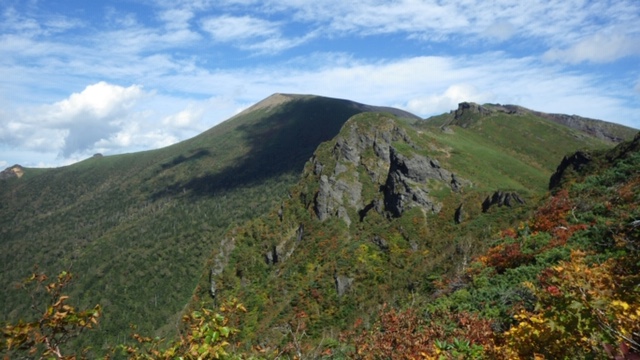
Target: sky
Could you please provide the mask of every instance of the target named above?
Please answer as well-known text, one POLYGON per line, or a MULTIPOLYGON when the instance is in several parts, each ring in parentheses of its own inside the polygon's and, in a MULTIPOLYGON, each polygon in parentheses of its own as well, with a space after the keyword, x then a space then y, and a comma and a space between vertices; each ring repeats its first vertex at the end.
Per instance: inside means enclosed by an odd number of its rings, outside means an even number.
POLYGON ((98 153, 109 155, 159 148, 193 137, 274 93, 301 93, 348 99, 371 105, 399 107, 424 117, 454 110, 459 102, 515 104, 545 112, 575 114, 640 128, 640 0, 454 0, 260 0, 0 0, 0 169, 17 164, 27 167, 53 167, 69 165, 98 153))

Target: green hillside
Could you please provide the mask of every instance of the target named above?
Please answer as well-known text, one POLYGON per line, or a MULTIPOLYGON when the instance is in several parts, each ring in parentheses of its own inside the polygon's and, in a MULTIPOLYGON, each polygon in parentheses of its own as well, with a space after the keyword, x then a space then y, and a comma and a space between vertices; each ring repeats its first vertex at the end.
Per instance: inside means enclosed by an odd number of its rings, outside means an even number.
MULTIPOLYGON (((440 290, 436 280, 462 273, 475 256, 495 246, 496 232, 524 221, 547 192, 550 176, 563 156, 579 149, 610 148, 618 134, 630 134, 629 129, 611 124, 597 134, 532 113, 464 110, 424 121, 401 110, 359 104, 349 101, 312 96, 276 94, 196 137, 160 150, 114 156, 96 156, 71 166, 53 169, 24 169, 24 176, 0 181, 0 286, 10 290, 35 268, 53 275, 67 269, 77 275, 69 294, 81 309, 100 304, 104 311, 99 328, 79 338, 79 345, 91 345, 99 352, 129 340, 129 324, 135 324, 139 333, 172 337, 179 331, 179 320, 190 307, 220 305, 225 299, 238 298, 249 311, 241 318, 240 351, 249 351, 255 344, 264 349, 282 349, 292 342, 293 332, 286 330, 304 314, 306 345, 338 348, 340 333, 359 321, 372 324, 382 303, 399 308, 410 306, 427 307, 440 290)), ((19 291, 0 292, 0 323, 29 316, 29 298, 19 291)))
POLYGON ((462 272, 473 257, 490 248, 499 229, 515 226, 528 217, 539 200, 546 195, 550 177, 563 156, 578 149, 602 149, 612 145, 582 132, 531 114, 461 114, 468 122, 449 122, 446 127, 431 121, 411 124, 385 113, 362 113, 351 118, 336 137, 320 146, 306 165, 301 179, 283 202, 269 213, 230 230, 225 237, 225 247, 215 251, 201 280, 197 300, 207 299, 207 292, 214 292, 217 301, 237 297, 249 310, 243 319, 241 338, 245 344, 257 343, 272 348, 285 348, 296 340, 286 329, 299 321, 300 314, 304 314, 306 336, 310 346, 339 342, 338 335, 357 322, 371 323, 382 303, 398 308, 429 305, 438 290, 433 281, 462 272))
MULTIPOLYGON (((158 150, 114 156, 96 156, 70 166, 52 169, 24 169, 24 176, 3 181, 0 185, 0 288, 11 289, 37 265, 41 271, 53 274, 66 269, 78 275, 70 294, 84 306, 103 305, 104 317, 100 328, 87 342, 100 346, 128 339, 129 325, 133 323, 146 333, 171 334, 175 332, 175 323, 192 294, 208 255, 217 247, 226 229, 230 226, 257 216, 272 208, 297 180, 304 164, 319 144, 334 137, 348 118, 371 107, 349 101, 309 96, 276 94, 233 118, 192 139, 158 150)), ((0 296, 0 320, 16 320, 28 312, 28 303, 20 291, 1 291, 0 296)))

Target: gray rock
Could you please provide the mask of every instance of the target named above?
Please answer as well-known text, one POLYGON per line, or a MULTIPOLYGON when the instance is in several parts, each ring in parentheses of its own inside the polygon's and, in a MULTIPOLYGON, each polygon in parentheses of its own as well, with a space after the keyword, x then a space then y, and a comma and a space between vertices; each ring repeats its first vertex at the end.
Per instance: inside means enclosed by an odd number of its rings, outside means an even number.
POLYGON ((225 267, 227 266, 230 255, 235 248, 235 236, 230 238, 223 238, 218 248, 218 252, 213 261, 214 266, 210 267, 209 278, 210 286, 209 293, 212 298, 215 298, 217 294, 216 277, 221 274, 225 267))
POLYGON ((387 241, 385 239, 378 235, 375 235, 372 240, 372 242, 382 250, 382 251, 387 252, 389 251, 389 245, 387 241))
POLYGON ((353 284, 354 280, 354 279, 343 275, 339 275, 336 273, 334 273, 334 277, 336 289, 336 291, 339 297, 343 296, 344 295, 349 291, 353 284))
POLYGON ((278 263, 279 261, 279 255, 276 246, 273 246, 265 255, 265 262, 269 265, 274 265, 278 263))
POLYGON ((320 179, 320 185, 319 190, 315 199, 315 211, 319 220, 323 221, 332 216, 338 216, 350 225, 351 221, 346 210, 345 206, 348 205, 354 208, 361 208, 361 200, 362 184, 357 179, 350 181, 343 179, 335 180, 334 176, 330 178, 323 174, 320 179))
POLYGON ((462 183, 460 181, 456 176, 456 175, 452 173, 451 175, 451 179, 450 184, 452 191, 457 192, 459 192, 460 191, 462 187, 462 183))
POLYGON ((334 171, 334 176, 336 176, 347 171, 348 170, 347 166, 340 162, 336 164, 334 171))
POLYGON ((338 209, 337 213, 337 217, 344 221, 349 227, 351 224, 351 220, 346 209, 342 206, 341 205, 338 209))
POLYGON ((296 241, 299 242, 301 241, 304 235, 304 225, 302 224, 300 224, 296 232, 296 241))
POLYGON ((460 204, 456 209, 454 216, 454 220, 456 224, 459 224, 463 222, 464 220, 464 215, 463 204, 460 204))
POLYGON ((344 138, 339 138, 333 151, 338 154, 338 159, 343 159, 350 162, 354 164, 359 164, 360 158, 359 150, 356 145, 351 143, 351 142, 344 138))
MULTIPOLYGON (((485 116, 491 114, 492 112, 491 110, 481 105, 475 103, 467 102, 459 103, 458 108, 453 115, 455 120, 465 119, 466 117, 471 116, 475 114, 479 114, 481 116, 485 116)), ((466 127, 470 124, 462 123, 461 126, 466 127)))
POLYGON ((443 181, 451 176, 449 172, 441 168, 438 162, 420 155, 415 155, 410 158, 398 153, 392 146, 390 149, 390 165, 388 177, 383 189, 385 209, 394 217, 400 217, 407 207, 417 205, 428 211, 436 213, 441 210, 441 204, 434 201, 428 196, 428 190, 424 187, 427 180, 432 179, 443 181))
POLYGON ((526 203, 524 199, 516 192, 510 192, 496 191, 485 199, 482 204, 482 211, 487 212, 491 207, 496 206, 500 207, 503 206, 511 207, 519 204, 521 205, 526 203))
POLYGON ((418 243, 416 241, 412 240, 411 241, 410 239, 409 244, 413 252, 418 251, 419 247, 418 243))
POLYGON ((579 151, 570 156, 565 156, 550 179, 549 186, 549 190, 553 190, 561 184, 562 178, 567 169, 573 169, 573 171, 578 171, 592 160, 591 155, 583 151, 579 151))
POLYGON ((323 169, 323 165, 315 159, 314 160, 314 174, 317 176, 321 174, 323 169))

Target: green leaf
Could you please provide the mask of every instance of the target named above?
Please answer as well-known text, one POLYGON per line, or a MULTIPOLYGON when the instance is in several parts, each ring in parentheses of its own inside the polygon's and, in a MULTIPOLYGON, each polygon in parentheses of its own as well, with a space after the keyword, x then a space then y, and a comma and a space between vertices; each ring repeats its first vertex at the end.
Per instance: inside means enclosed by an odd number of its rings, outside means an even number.
POLYGON ((222 336, 224 337, 228 337, 231 331, 229 327, 222 327, 219 329, 222 336))

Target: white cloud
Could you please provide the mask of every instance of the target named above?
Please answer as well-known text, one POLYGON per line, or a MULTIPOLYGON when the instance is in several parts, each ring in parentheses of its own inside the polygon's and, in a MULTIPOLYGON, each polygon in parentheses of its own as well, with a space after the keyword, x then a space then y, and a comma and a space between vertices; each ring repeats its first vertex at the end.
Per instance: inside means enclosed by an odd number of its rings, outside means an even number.
POLYGON ((72 94, 69 98, 56 103, 50 106, 46 112, 46 120, 53 123, 65 125, 79 121, 79 117, 86 119, 99 121, 112 118, 121 114, 132 107, 144 94, 141 86, 137 85, 132 85, 126 88, 121 86, 109 84, 105 82, 101 82, 87 86, 82 92, 72 94))
POLYGON ((224 42, 245 41, 251 39, 260 39, 280 36, 279 24, 258 18, 247 16, 242 16, 238 17, 225 15, 206 19, 202 23, 202 29, 209 33, 214 40, 220 42, 224 42))
POLYGON ((170 115, 166 117, 162 120, 162 124, 169 127, 180 128, 191 128, 198 124, 201 120, 204 113, 204 108, 197 108, 193 106, 189 106, 189 107, 175 114, 170 115))
POLYGON ((20 148, 27 153, 51 151, 65 155, 65 159, 46 158, 43 164, 64 163, 94 152, 114 153, 134 151, 168 144, 191 137, 274 92, 306 93, 345 98, 376 105, 399 106, 426 116, 454 109, 459 101, 514 103, 544 111, 572 113, 622 122, 637 119, 638 72, 622 60, 619 64, 627 67, 611 81, 608 69, 592 74, 581 62, 607 62, 639 54, 640 2, 634 0, 604 1, 571 0, 551 2, 448 0, 349 1, 337 0, 152 0, 135 7, 112 4, 111 11, 94 5, 93 21, 60 16, 40 2, 28 9, 20 5, 0 11, 0 125, 0 148, 20 148), (235 51, 230 57, 225 51, 229 46, 247 51, 247 58, 235 51), (503 52, 492 52, 504 43, 503 52))
POLYGON ((185 9, 170 9, 163 11, 159 14, 159 18, 164 21, 168 29, 188 29, 190 20, 193 19, 194 15, 193 11, 185 9))
POLYGON ((70 95, 67 99, 48 105, 16 110, 16 114, 2 114, 0 125, 0 142, 7 144, 11 144, 25 149, 39 151, 59 151, 65 159, 76 153, 82 153, 92 148, 97 141, 108 138, 122 126, 131 115, 132 110, 138 101, 147 95, 138 84, 126 87, 100 82, 88 86, 81 92, 70 95))
POLYGON ((297 22, 304 23, 314 31, 319 31, 330 37, 342 37, 354 34, 364 36, 379 34, 404 34, 411 38, 437 42, 443 42, 453 38, 467 41, 489 37, 499 41, 507 40, 516 34, 526 39, 538 39, 551 46, 565 46, 585 36, 616 26, 630 34, 639 33, 640 27, 637 16, 640 11, 640 3, 634 0, 624 0, 612 2, 589 2, 582 0, 571 0, 551 2, 527 2, 511 0, 487 1, 478 0, 456 1, 426 0, 401 0, 390 2, 374 0, 351 1, 333 0, 321 0, 312 2, 296 0, 225 0, 221 4, 248 12, 258 12, 283 15, 297 22))
POLYGON ((494 39, 498 41, 504 41, 512 37, 516 32, 516 27, 508 21, 504 21, 502 22, 497 22, 492 24, 484 30, 484 35, 489 38, 494 39))
POLYGON ((225 15, 217 17, 211 17, 203 20, 201 24, 202 29, 208 33, 214 41, 224 43, 229 43, 233 46, 246 50, 263 54, 270 54, 277 53, 290 48, 298 46, 317 36, 317 31, 311 31, 301 36, 285 37, 282 32, 282 23, 270 21, 259 18, 248 16, 235 16, 225 15))
POLYGON ((467 84, 457 84, 449 87, 441 94, 435 94, 428 96, 409 100, 406 104, 407 110, 419 114, 434 114, 443 113, 455 109, 460 102, 468 102, 485 103, 490 97, 486 94, 482 94, 475 86, 467 84))
POLYGON ((640 36, 629 36, 619 33, 617 34, 598 34, 585 38, 565 49, 559 49, 555 48, 548 51, 543 55, 546 60, 567 62, 573 64, 582 62, 607 63, 627 56, 636 55, 640 55, 640 36))

